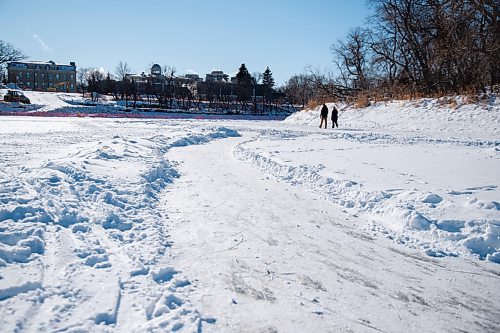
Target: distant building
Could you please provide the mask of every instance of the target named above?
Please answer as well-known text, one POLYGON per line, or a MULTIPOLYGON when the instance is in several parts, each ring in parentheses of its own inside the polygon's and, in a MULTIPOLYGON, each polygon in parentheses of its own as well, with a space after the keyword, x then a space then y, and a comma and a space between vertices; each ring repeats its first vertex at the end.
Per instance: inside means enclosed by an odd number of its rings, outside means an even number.
POLYGON ((7 66, 8 76, 8 81, 15 83, 21 87, 26 89, 30 89, 38 91, 59 91, 76 92, 76 67, 75 62, 71 62, 69 64, 57 64, 53 61, 45 62, 34 61, 22 62, 17 61, 15 62, 9 62, 7 66))
POLYGON ((193 82, 202 82, 203 80, 203 78, 200 78, 198 74, 190 73, 192 74, 186 74, 185 77, 193 82))
POLYGON ((209 74, 206 74, 206 77, 205 82, 223 82, 228 80, 228 75, 223 73, 223 71, 213 71, 209 74))
POLYGON ((160 65, 158 64, 154 64, 151 68, 151 75, 154 76, 161 76, 162 74, 162 70, 160 65))

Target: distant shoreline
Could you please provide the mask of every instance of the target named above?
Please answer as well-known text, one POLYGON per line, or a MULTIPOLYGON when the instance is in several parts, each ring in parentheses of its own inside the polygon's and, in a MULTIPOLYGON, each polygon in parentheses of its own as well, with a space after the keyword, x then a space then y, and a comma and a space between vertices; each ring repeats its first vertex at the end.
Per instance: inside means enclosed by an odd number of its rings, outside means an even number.
POLYGON ((48 112, 28 112, 24 111, 20 112, 0 111, 0 116, 15 116, 38 117, 56 117, 105 118, 149 119, 186 119, 209 120, 250 120, 273 121, 281 121, 287 118, 287 116, 246 115, 211 114, 190 113, 175 113, 177 112, 167 113, 164 112, 156 114, 132 113, 81 113, 77 112, 73 113, 52 111, 48 112))

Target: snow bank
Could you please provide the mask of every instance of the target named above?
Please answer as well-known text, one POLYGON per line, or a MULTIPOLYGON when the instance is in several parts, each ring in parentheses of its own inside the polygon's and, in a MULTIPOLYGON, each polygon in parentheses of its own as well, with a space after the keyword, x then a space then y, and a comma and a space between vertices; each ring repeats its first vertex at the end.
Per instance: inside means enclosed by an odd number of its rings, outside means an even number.
POLYGON ((298 112, 285 120, 285 124, 295 125, 289 132, 262 130, 259 137, 238 145, 234 151, 235 157, 250 164, 283 181, 310 189, 357 216, 363 216, 369 229, 409 246, 422 249, 432 256, 470 254, 498 263, 500 232, 499 180, 497 171, 500 166, 498 154, 500 145, 498 138, 500 119, 500 106, 497 99, 493 97, 482 103, 464 105, 457 101, 457 108, 450 108, 438 100, 423 100, 408 102, 377 103, 364 109, 351 109, 338 104, 340 129, 318 129, 319 109, 298 112), (297 125, 314 125, 313 129, 297 129, 297 125))
MULTIPOLYGON (((477 213, 477 208, 473 207, 460 209, 451 201, 444 202, 438 194, 414 191, 410 189, 397 191, 369 190, 364 185, 353 180, 339 180, 325 174, 325 166, 296 165, 271 157, 267 152, 259 152, 254 147, 247 147, 254 141, 247 141, 237 146, 234 151, 234 156, 285 182, 298 186, 306 187, 356 215, 363 215, 371 230, 382 233, 398 242, 426 250, 429 255, 447 254, 452 255, 457 253, 477 255, 481 259, 486 259, 499 263, 498 258, 500 251, 500 223, 499 204, 495 201, 483 204, 482 212, 477 213), (455 209, 463 217, 456 220, 448 220, 455 209), (430 212, 438 206, 442 207, 448 205, 440 213, 430 212), (477 218, 470 218, 467 210, 474 210, 477 218)), ((307 146, 303 139, 301 144, 307 146)))
MULTIPOLYGON (((341 129, 370 131, 411 132, 415 134, 426 135, 438 133, 448 136, 496 140, 500 131, 500 99, 494 95, 489 96, 485 95, 481 97, 479 102, 467 104, 465 97, 434 99, 422 99, 407 101, 376 102, 367 107, 358 109, 342 104, 327 103, 330 111, 335 105, 339 111, 338 123, 341 129)), ((284 122, 288 124, 298 124, 319 127, 319 115, 321 106, 314 109, 297 112, 288 117, 284 122)))

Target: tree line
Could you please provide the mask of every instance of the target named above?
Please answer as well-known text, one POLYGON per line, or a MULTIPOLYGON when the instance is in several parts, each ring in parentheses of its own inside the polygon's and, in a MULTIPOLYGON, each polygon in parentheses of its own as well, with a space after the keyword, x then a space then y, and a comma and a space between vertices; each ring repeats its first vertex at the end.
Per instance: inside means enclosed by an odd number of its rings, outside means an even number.
POLYGON ((116 67, 115 74, 105 73, 95 68, 83 68, 79 69, 77 77, 79 89, 84 92, 112 95, 118 100, 130 101, 134 108, 141 95, 146 97, 149 107, 153 104, 159 107, 172 108, 186 108, 196 107, 202 102, 207 102, 210 109, 236 109, 261 113, 268 111, 276 100, 275 82, 271 71, 268 66, 262 74, 256 72, 251 76, 245 64, 241 65, 236 76, 236 82, 230 82, 228 74, 218 81, 193 82, 176 76, 176 69, 172 66, 163 66, 161 80, 150 75, 144 75, 139 82, 135 81, 133 76, 129 76, 131 69, 127 62, 120 61, 116 67), (197 90, 196 97, 192 90, 197 90))
POLYGON ((488 88, 498 91, 500 82, 500 8, 497 0, 367 0, 374 13, 367 26, 352 29, 343 40, 336 41, 331 47, 336 74, 319 72, 308 69, 305 74, 293 75, 285 85, 287 95, 297 103, 307 103, 309 99, 324 100, 330 98, 340 99, 362 95, 381 95, 390 98, 408 96, 442 94, 464 94, 484 91, 488 88))

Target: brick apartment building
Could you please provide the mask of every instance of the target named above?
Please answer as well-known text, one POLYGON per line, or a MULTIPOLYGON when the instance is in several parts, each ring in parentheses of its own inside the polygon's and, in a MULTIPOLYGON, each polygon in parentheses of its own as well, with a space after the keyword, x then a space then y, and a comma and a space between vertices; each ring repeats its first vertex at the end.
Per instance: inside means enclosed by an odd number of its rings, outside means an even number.
POLYGON ((57 91, 76 92, 76 67, 75 62, 70 62, 69 65, 65 64, 57 64, 53 61, 45 62, 32 61, 24 62, 9 62, 7 66, 8 76, 8 82, 13 82, 25 89, 29 89, 39 91, 57 91))

